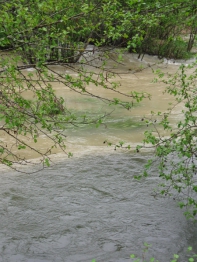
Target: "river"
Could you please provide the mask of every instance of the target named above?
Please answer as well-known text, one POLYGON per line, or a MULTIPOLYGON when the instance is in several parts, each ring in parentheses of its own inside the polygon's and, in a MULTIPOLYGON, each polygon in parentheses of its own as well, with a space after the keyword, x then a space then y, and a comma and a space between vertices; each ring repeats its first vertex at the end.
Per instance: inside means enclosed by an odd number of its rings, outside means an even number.
MULTIPOLYGON (((129 254, 134 253, 141 255, 144 241, 152 245, 146 257, 154 256, 161 262, 168 262, 175 252, 182 256, 181 261, 186 261, 186 248, 191 245, 197 253, 197 226, 191 221, 187 221, 173 198, 154 197, 152 192, 159 182, 156 163, 150 177, 140 182, 134 179, 134 175, 141 173, 147 160, 152 157, 150 153, 137 154, 132 151, 114 151, 112 147, 104 146, 103 141, 107 139, 113 142, 124 141, 134 146, 140 142, 147 127, 140 121, 143 116, 150 116, 150 111, 165 111, 171 98, 167 94, 163 95, 164 86, 151 83, 153 76, 150 68, 150 67, 134 75, 133 73, 122 74, 120 80, 124 90, 134 90, 146 92, 152 95, 152 100, 145 100, 130 111, 124 109, 109 107, 92 98, 82 97, 58 84, 54 87, 57 93, 64 97, 69 107, 79 111, 90 111, 94 114, 99 111, 100 113, 113 111, 105 124, 97 128, 95 126, 67 129, 67 136, 68 149, 74 153, 74 157, 69 159, 59 152, 53 156, 53 166, 34 174, 27 174, 11 171, 1 166, 0 187, 0 216, 1 220, 0 237, 0 262, 90 262, 94 259, 98 262, 117 262, 132 261, 129 254)), ((131 54, 127 56, 126 66, 153 64, 158 60, 154 57, 146 56, 142 62, 138 61, 135 55, 131 54)), ((174 63, 162 63, 163 71, 177 72, 179 61, 174 63)), ((178 108, 172 113, 174 121, 181 116, 178 108)), ((39 146, 44 148, 47 143, 44 137, 39 142, 39 146)), ((95 90, 102 93, 106 96, 112 97, 107 91, 95 90)), ((29 154, 29 159, 37 156, 29 154)), ((33 166, 29 166, 28 170, 33 170, 33 166)), ((62 70, 60 67, 55 70, 62 70)))

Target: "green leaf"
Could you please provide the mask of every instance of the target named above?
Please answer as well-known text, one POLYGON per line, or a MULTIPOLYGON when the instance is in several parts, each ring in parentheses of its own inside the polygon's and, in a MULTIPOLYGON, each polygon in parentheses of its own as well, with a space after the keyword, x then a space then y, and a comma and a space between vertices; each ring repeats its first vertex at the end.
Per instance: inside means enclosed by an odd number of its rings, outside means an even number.
POLYGON ((48 168, 50 165, 50 163, 48 157, 47 159, 46 157, 44 162, 48 168))

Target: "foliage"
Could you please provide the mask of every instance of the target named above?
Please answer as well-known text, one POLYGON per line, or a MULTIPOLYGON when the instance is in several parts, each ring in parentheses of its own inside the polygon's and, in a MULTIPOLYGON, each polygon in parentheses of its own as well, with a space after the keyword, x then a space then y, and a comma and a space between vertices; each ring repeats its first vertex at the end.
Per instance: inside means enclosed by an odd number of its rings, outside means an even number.
POLYGON ((166 0, 154 1, 119 0, 113 1, 108 1, 104 0, 100 1, 91 0, 87 1, 78 1, 74 3, 70 0, 54 2, 53 0, 41 1, 28 1, 24 0, 20 2, 16 1, 6 1, 3 5, 0 32, 1 40, 0 47, 19 45, 24 58, 33 62, 36 58, 38 51, 43 60, 46 55, 50 59, 66 59, 71 62, 77 61, 81 55, 76 53, 76 48, 81 52, 89 41, 97 45, 118 45, 124 46, 133 51, 137 51, 140 55, 144 53, 156 54, 167 57, 178 57, 179 46, 173 54, 174 40, 186 34, 190 34, 188 41, 182 39, 184 52, 189 52, 194 43, 196 32, 196 15, 197 7, 195 2, 189 3, 182 0, 174 2, 166 0), (45 52, 43 52, 43 45, 45 45, 45 52), (157 45, 152 48, 153 43, 157 45), (165 48, 166 45, 171 48, 165 48))
MULTIPOLYGON (((175 103, 170 105, 169 111, 163 114, 159 113, 152 113, 152 118, 149 120, 145 120, 152 129, 145 132, 144 147, 154 148, 154 152, 156 157, 155 161, 159 161, 159 175, 164 181, 161 185, 160 194, 165 195, 174 196, 176 191, 179 195, 178 199, 180 200, 179 205, 181 208, 186 207, 185 215, 189 218, 194 218, 197 213, 197 197, 196 199, 197 185, 196 175, 197 173, 197 142, 197 117, 196 113, 197 109, 197 87, 196 89, 197 74, 196 63, 188 66, 182 65, 181 66, 175 75, 165 74, 157 70, 158 77, 155 82, 161 81, 168 85, 165 91, 175 97, 175 103), (178 105, 182 108, 178 123, 174 124, 170 119, 173 110, 175 110, 178 105), (162 134, 159 127, 163 127, 164 133, 162 134)), ((151 173, 151 168, 154 162, 153 160, 150 160, 146 166, 146 169, 143 176, 145 177, 151 173)), ((139 145, 138 150, 143 148, 139 145)))
POLYGON ((141 36, 142 40, 138 46, 137 45, 136 50, 139 54, 139 57, 144 53, 152 54, 157 55, 162 58, 162 57, 171 58, 186 58, 191 50, 194 44, 196 33, 196 23, 197 7, 195 1, 193 1, 190 3, 181 0, 176 2, 172 1, 149 1, 140 9, 140 13, 150 14, 154 13, 154 17, 155 19, 154 23, 145 24, 142 30, 141 26, 141 36), (190 35, 189 39, 187 39, 187 35, 190 35))
POLYGON ((0 163, 16 169, 15 163, 23 165, 27 164, 28 160, 20 154, 21 150, 30 150, 36 152, 41 158, 42 167, 50 165, 49 156, 55 148, 59 148, 70 156, 72 154, 66 151, 66 129, 70 126, 88 125, 93 122, 96 126, 102 123, 105 115, 98 116, 94 119, 82 114, 77 116, 67 109, 64 99, 56 95, 52 83, 59 83, 73 91, 80 94, 98 98, 107 103, 120 105, 130 110, 134 100, 140 101, 146 95, 136 93, 124 94, 119 87, 119 83, 113 81, 114 73, 107 65, 107 61, 113 51, 111 47, 100 48, 110 39, 116 40, 121 37, 132 14, 125 15, 125 9, 121 8, 119 1, 79 1, 61 0, 57 2, 52 0, 40 1, 13 0, 1 2, 0 17, 0 62, 1 66, 0 71, 0 130, 1 134, 0 147, 0 163), (115 93, 131 98, 129 103, 116 98, 110 99, 92 93, 88 87, 90 84, 111 90, 115 93), (47 149, 43 151, 36 146, 41 136, 47 137, 50 142, 47 149), (95 46, 90 50, 86 48, 91 41, 95 46), (56 70, 57 64, 61 69, 61 73, 56 70), (118 21, 118 25, 114 27, 114 21, 118 21))
POLYGON ((186 59, 190 57, 192 55, 188 52, 187 51, 187 42, 185 41, 179 36, 180 37, 172 38, 169 37, 169 38, 165 40, 161 40, 152 38, 148 38, 143 44, 146 44, 146 53, 153 55, 157 54, 159 58, 161 58, 166 57, 172 59, 186 59))

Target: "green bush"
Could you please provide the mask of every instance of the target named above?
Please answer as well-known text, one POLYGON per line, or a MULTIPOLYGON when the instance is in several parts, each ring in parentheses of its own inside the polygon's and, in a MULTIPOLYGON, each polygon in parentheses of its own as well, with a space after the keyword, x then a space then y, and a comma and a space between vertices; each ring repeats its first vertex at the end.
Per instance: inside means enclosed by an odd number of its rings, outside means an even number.
POLYGON ((140 53, 146 53, 150 55, 158 55, 159 59, 160 58, 166 57, 164 58, 185 59, 192 55, 188 52, 187 51, 187 44, 182 38, 178 37, 179 38, 172 38, 165 40, 163 40, 152 38, 145 39, 142 43, 141 47, 137 49, 137 52, 140 53))

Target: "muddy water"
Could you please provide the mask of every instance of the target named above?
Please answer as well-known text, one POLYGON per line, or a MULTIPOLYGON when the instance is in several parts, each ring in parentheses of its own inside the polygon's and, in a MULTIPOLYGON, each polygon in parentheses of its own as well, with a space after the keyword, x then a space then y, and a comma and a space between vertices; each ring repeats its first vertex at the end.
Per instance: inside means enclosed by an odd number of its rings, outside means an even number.
MULTIPOLYGON (((77 95, 74 91, 69 90, 58 84, 55 87, 57 94, 65 99, 68 107, 78 112, 91 113, 93 116, 98 114, 110 113, 109 117, 106 118, 105 123, 98 128, 93 127, 74 128, 67 131, 68 142, 75 146, 76 144, 76 138, 79 145, 101 146, 103 141, 107 138, 112 142, 123 141, 130 143, 134 146, 141 141, 142 141, 144 132, 147 128, 145 124, 140 120, 144 117, 151 117, 151 111, 156 112, 160 111, 165 112, 170 107, 169 103, 174 101, 173 97, 172 97, 167 94, 163 95, 165 87, 162 83, 156 84, 152 82, 155 76, 152 72, 153 69, 159 68, 165 72, 175 73, 177 71, 179 63, 177 61, 175 66, 172 61, 167 63, 165 60, 163 64, 155 65, 158 61, 157 57, 145 56, 143 61, 137 60, 137 55, 127 54, 123 64, 118 66, 118 72, 123 72, 115 80, 121 83, 121 91, 128 94, 134 91, 147 93, 151 95, 151 99, 145 99, 140 103, 136 103, 134 100, 134 105, 132 109, 128 111, 121 107, 108 106, 99 100, 89 97, 77 95), (133 74, 137 69, 142 67, 146 68, 139 72, 133 74)), ((88 86, 89 90, 95 94, 112 99, 115 97, 126 99, 121 96, 110 91, 90 85, 88 86)), ((173 112, 172 121, 175 121, 181 117, 180 112, 180 107, 178 107, 173 112)), ((62 72, 62 68, 58 67, 57 71, 62 72)))
MULTIPOLYGON (((68 106, 77 111, 90 111, 94 114, 113 111, 106 123, 98 128, 92 127, 71 128, 67 130, 68 146, 74 153, 74 158, 68 159, 60 153, 54 156, 54 165, 47 169, 38 173, 30 175, 11 172, 2 167, 0 179, 0 215, 1 219, 0 228, 0 261, 5 262, 57 262, 87 262, 95 258, 97 262, 118 262, 131 261, 129 257, 131 253, 141 254, 144 241, 152 244, 148 257, 153 255, 162 262, 170 261, 174 252, 182 256, 182 261, 186 261, 184 255, 186 247, 192 245, 197 252, 197 245, 196 238, 197 234, 196 225, 186 220, 173 199, 152 197, 152 191, 159 182, 157 175, 157 166, 153 167, 152 174, 146 181, 138 182, 133 177, 143 171, 143 166, 151 155, 137 155, 131 152, 114 152, 112 148, 104 147, 103 142, 106 138, 114 142, 121 140, 128 142, 133 146, 140 142, 146 129, 140 120, 144 115, 149 116, 151 111, 165 111, 171 98, 162 94, 165 87, 151 83, 153 76, 149 67, 136 75, 130 73, 121 75, 121 84, 123 89, 129 91, 134 90, 152 93, 152 100, 145 100, 139 105, 135 105, 131 111, 111 107, 91 98, 79 96, 75 93, 65 89, 59 84, 54 87, 57 93, 65 98, 68 106)), ((126 65, 127 69, 134 66, 138 67, 141 62, 131 55, 127 57, 126 65)), ((163 70, 177 71, 177 65, 162 64, 163 70)), ((154 63, 156 58, 146 56, 143 65, 154 63)), ((112 95, 106 91, 94 90, 100 94, 111 97, 112 95)), ((47 143, 44 138, 39 141, 39 146, 44 148, 47 143)), ((180 116, 178 108, 174 113, 174 120, 180 116)), ((27 167, 29 171, 33 167, 27 167)), ((62 70, 60 67, 55 70, 62 70)))

